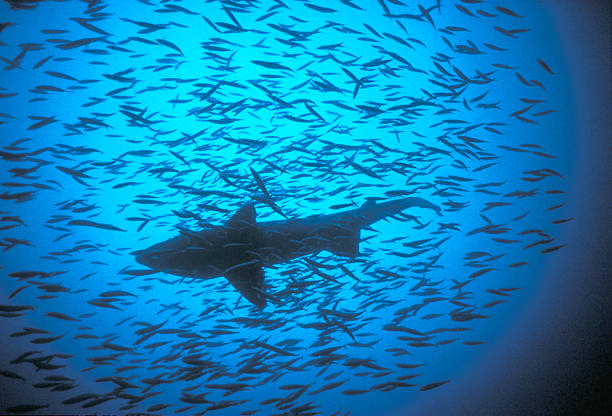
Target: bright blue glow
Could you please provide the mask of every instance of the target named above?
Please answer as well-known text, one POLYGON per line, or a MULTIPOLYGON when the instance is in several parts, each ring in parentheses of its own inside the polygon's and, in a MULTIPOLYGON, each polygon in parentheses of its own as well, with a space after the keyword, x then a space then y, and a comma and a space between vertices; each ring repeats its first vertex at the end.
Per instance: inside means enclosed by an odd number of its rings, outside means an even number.
MULTIPOLYGON (((200 385, 188 394, 206 393, 206 400, 248 400, 244 404, 215 412, 229 415, 261 407, 260 414, 282 413, 277 402, 261 405, 263 400, 286 397, 296 390, 278 388, 291 384, 311 385, 294 406, 311 402, 327 415, 337 411, 365 414, 410 403, 423 385, 452 378, 469 367, 511 323, 518 310, 538 291, 538 277, 558 251, 543 255, 540 251, 558 246, 562 226, 564 194, 547 192, 569 190, 564 177, 571 176, 572 109, 564 58, 545 9, 529 0, 512 3, 518 18, 496 9, 502 2, 424 4, 436 27, 416 5, 385 4, 395 15, 418 15, 420 19, 385 17, 379 1, 356 2, 363 12, 338 1, 310 3, 338 10, 327 14, 298 3, 238 2, 245 10, 226 4, 242 28, 259 32, 217 33, 202 16, 223 32, 232 21, 220 2, 114 2, 97 12, 86 14, 86 4, 74 2, 42 3, 34 10, 1 10, 5 20, 15 22, 0 34, 3 58, 14 60, 27 43, 38 44, 12 69, 9 61, 2 77, 3 94, 19 93, 0 100, 3 125, 2 215, 19 217, 25 223, 2 230, 4 274, 33 270, 62 273, 25 279, 5 277, 1 286, 3 304, 36 306, 23 317, 6 318, 7 350, 73 354, 57 372, 77 379, 81 387, 43 396, 51 411, 79 411, 82 403, 64 407, 60 401, 84 392, 109 393, 116 385, 95 379, 112 376, 125 377, 138 386, 125 392, 139 396, 155 376, 167 381, 144 392, 159 393, 134 405, 139 412, 160 403, 174 404, 164 413, 182 407, 180 390, 200 385), (331 212, 340 204, 361 205, 367 197, 391 199, 407 192, 444 207, 443 217, 418 209, 404 212, 407 217, 378 222, 362 234, 361 256, 353 260, 324 253, 311 257, 342 283, 337 286, 315 275, 305 261, 298 260, 265 271, 270 293, 280 293, 284 303, 256 313, 223 278, 200 281, 162 274, 130 275, 141 268, 129 253, 178 234, 177 226, 198 230, 198 221, 219 225, 260 191, 248 168, 258 172, 277 205, 292 218, 331 212), (34 345, 10 334, 30 325, 65 337, 48 344, 34 345), (139 343, 142 321, 199 336, 201 344, 185 348, 192 338, 160 333, 139 343), (193 380, 180 379, 190 367, 183 358, 197 354, 215 364, 193 380), (311 362, 317 350, 336 346, 341 356, 326 369, 311 362), (250 387, 228 396, 205 385, 235 382, 242 377, 250 387), (357 341, 338 325, 324 329, 327 320, 342 319, 321 309, 360 314, 343 322, 357 341), (133 293, 110 303, 122 310, 100 307, 100 294, 117 290, 133 293), (261 357, 270 372, 237 374, 252 357, 261 357), (413 374, 420 375, 404 381, 418 386, 387 391, 380 384, 413 374), (68 224, 75 220, 94 221, 123 229, 118 231, 68 224), (290 278, 314 284, 290 294, 290 278), (349 73, 366 80, 355 96, 349 73), (69 49, 71 41, 100 36, 100 40, 69 49), (51 311, 81 318, 76 322, 45 316, 51 311), (342 386, 309 396, 330 382, 347 380, 342 386), (58 121, 35 129, 36 117, 52 117, 58 121), (489 317, 463 322, 459 310, 489 317), (70 17, 83 17, 107 36, 87 28, 70 17), (254 342, 274 345, 294 355, 281 355, 254 342), (20 203, 9 196, 32 191, 31 199, 20 203), (9 238, 27 239, 30 245, 10 246, 9 238), (357 283, 341 271, 341 264, 362 280, 357 283), (349 158, 373 174, 369 176, 346 162, 349 158), (365 394, 347 395, 342 391, 374 389, 365 394), (370 358, 375 368, 352 363, 370 358), (464 331, 436 332, 440 328, 468 328, 464 331), (394 322, 410 331, 389 331, 394 322), (98 364, 92 357, 117 355, 98 364), (24 176, 13 169, 38 168, 24 176), (296 30, 305 38, 288 43, 296 30), (536 59, 541 59, 555 72, 552 76, 536 59), (466 7, 477 17, 469 16, 455 6, 466 7), (101 337, 96 339, 74 337, 84 333, 101 337), (25 285, 25 289, 7 300, 12 291, 25 285), (56 293, 49 283, 69 289, 56 293), (43 33, 47 29, 62 29, 67 33, 43 33), (44 148, 42 153, 10 158, 44 148), (397 365, 423 364, 414 370, 397 365), (505 35, 495 28, 520 31, 505 35), (460 292, 453 286, 470 281, 460 292), (507 302, 485 308, 497 299, 507 302)), ((280 214, 257 202, 257 220, 282 220, 280 214)), ((130 403, 115 397, 94 409, 113 412, 130 403)), ((33 366, 7 364, 18 352, 2 360, 3 367, 26 372, 33 366)), ((210 403, 189 409, 190 414, 210 407, 210 403)), ((48 374, 32 372, 31 383, 48 374)))

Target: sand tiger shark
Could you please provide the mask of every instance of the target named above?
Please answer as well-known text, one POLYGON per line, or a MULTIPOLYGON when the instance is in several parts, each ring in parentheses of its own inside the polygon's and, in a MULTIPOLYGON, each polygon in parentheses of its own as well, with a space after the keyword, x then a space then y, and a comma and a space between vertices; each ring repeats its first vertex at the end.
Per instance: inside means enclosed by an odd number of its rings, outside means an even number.
POLYGON ((440 213, 439 207, 421 198, 411 197, 378 203, 370 199, 359 208, 326 215, 316 215, 303 218, 257 223, 254 203, 248 203, 238 210, 225 224, 200 231, 181 230, 178 236, 132 254, 136 255, 136 261, 154 270, 178 275, 204 279, 224 276, 246 299, 259 308, 263 308, 269 295, 265 292, 263 267, 281 263, 325 250, 340 256, 355 257, 359 255, 360 230, 369 225, 411 207, 428 208, 440 213))

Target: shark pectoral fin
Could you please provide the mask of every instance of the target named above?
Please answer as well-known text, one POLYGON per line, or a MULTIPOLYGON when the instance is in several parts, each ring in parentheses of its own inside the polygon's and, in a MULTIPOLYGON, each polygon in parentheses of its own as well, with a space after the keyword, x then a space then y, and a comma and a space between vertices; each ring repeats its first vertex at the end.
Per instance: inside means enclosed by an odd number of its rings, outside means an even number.
POLYGON ((266 307, 266 298, 268 297, 265 292, 264 282, 265 278, 265 274, 260 262, 255 260, 234 266, 226 270, 224 274, 227 279, 232 285, 236 289, 250 302, 260 309, 266 307))
POLYGON ((335 236, 330 241, 327 247, 327 250, 339 256, 351 257, 355 257, 359 256, 360 228, 357 227, 349 229, 342 229, 342 232, 335 236))

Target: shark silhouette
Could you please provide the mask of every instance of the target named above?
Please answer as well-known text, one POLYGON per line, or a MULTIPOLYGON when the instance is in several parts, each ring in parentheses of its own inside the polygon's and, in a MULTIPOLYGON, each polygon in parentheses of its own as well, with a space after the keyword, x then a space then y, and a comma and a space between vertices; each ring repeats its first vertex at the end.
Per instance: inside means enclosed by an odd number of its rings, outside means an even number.
POLYGON ((268 298, 274 298, 265 292, 263 267, 286 262, 296 258, 326 250, 340 256, 355 257, 359 255, 360 230, 368 225, 412 207, 428 208, 440 213, 439 207, 421 198, 412 197, 379 203, 369 200, 358 208, 328 215, 318 215, 283 221, 273 221, 257 223, 254 205, 250 202, 241 208, 224 225, 196 232, 182 229, 176 237, 131 254, 136 255, 136 261, 154 270, 184 276, 199 278, 210 278, 223 276, 249 301, 259 308, 263 308, 268 298))

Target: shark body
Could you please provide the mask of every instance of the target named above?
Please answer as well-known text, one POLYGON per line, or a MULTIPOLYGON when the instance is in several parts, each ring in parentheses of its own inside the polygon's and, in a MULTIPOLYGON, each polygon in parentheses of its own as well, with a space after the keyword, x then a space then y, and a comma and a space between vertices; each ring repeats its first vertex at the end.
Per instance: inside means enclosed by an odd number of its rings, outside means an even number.
POLYGON ((178 236, 134 253, 138 262, 154 270, 178 275, 204 279, 224 276, 249 302, 262 309, 270 295, 265 292, 263 267, 286 262, 296 258, 326 250, 340 256, 354 257, 359 255, 360 230, 368 225, 412 207, 429 208, 439 213, 440 209, 435 205, 423 199, 413 197, 378 203, 369 200, 358 208, 328 215, 318 215, 283 221, 273 221, 257 223, 254 205, 250 203, 239 209, 224 225, 196 232, 182 230, 178 236))

